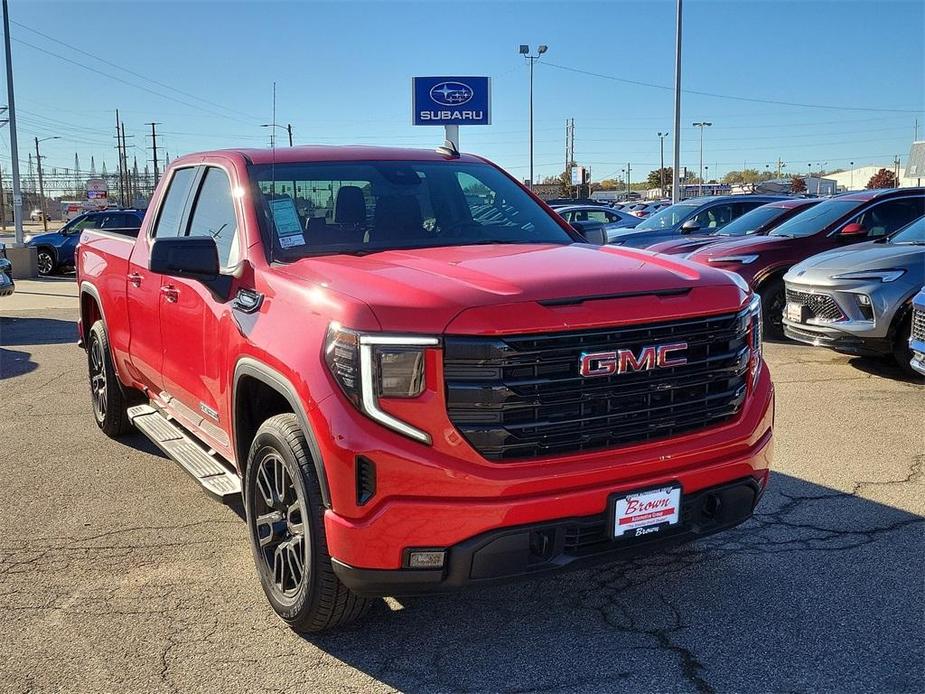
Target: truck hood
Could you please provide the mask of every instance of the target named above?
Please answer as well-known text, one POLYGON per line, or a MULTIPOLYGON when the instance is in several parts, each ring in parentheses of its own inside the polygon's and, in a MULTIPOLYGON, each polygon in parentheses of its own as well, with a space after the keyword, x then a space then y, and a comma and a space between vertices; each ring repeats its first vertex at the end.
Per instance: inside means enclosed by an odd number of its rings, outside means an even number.
POLYGON ((691 302, 690 310, 699 314, 737 309, 745 295, 728 273, 673 258, 639 250, 583 245, 519 244, 447 247, 386 251, 363 256, 338 255, 304 259, 281 268, 280 272, 313 285, 314 291, 333 292, 366 303, 384 330, 432 333, 444 332, 453 323, 452 332, 472 332, 551 329, 550 325, 566 326, 618 323, 609 304, 620 301, 647 305, 648 315, 658 318, 660 301, 678 314, 678 302, 691 302))
POLYGON ((880 242, 867 242, 823 252, 809 258, 795 265, 788 274, 796 281, 803 283, 828 278, 832 275, 868 270, 877 270, 898 268, 921 272, 925 265, 925 246, 902 244, 892 244, 880 242))

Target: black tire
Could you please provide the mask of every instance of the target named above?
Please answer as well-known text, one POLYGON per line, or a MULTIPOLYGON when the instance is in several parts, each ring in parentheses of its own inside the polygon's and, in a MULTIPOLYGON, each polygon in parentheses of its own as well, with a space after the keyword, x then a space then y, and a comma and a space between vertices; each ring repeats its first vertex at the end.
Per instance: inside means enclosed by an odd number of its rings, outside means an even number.
POLYGON ((55 274, 58 268, 57 267, 56 255, 54 251, 46 247, 40 247, 37 251, 37 265, 40 276, 50 276, 55 274))
POLYGON ((900 368, 908 375, 919 376, 919 374, 911 367, 912 351, 909 344, 911 333, 912 316, 910 310, 904 317, 898 326, 894 334, 893 349, 893 357, 900 368))
POLYGON ((116 438, 132 431, 132 426, 127 415, 128 401, 116 374, 112 361, 108 338, 103 321, 98 319, 88 332, 87 347, 88 372, 94 417, 101 430, 109 437, 116 438))
POLYGON ((263 590, 275 612, 296 632, 319 632, 347 624, 362 616, 371 605, 371 601, 352 593, 334 574, 327 546, 323 519, 324 509, 317 475, 298 421, 293 413, 272 416, 260 426, 250 448, 245 476, 244 499, 251 547, 263 590))
POLYGON ((785 287, 782 277, 768 281, 757 290, 761 297, 764 333, 765 338, 778 339, 784 339, 782 320, 786 302, 785 287))

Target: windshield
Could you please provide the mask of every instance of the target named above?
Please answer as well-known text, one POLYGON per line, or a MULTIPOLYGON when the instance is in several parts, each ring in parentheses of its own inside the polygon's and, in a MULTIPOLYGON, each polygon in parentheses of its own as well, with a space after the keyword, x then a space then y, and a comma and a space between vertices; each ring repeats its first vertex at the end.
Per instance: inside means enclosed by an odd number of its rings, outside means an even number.
POLYGON ((544 243, 567 244, 577 242, 514 182, 497 169, 485 163, 378 161, 372 162, 317 162, 252 166, 250 170, 258 208, 262 210, 264 232, 272 241, 272 258, 290 260, 312 255, 344 253, 362 254, 391 249, 502 243, 544 243))
POLYGON ((912 244, 921 245, 925 244, 925 217, 921 217, 916 220, 899 231, 889 239, 890 243, 895 244, 912 244))
POLYGON ((785 222, 770 232, 769 236, 805 237, 820 232, 839 219, 854 210, 862 203, 856 200, 850 200, 828 199, 798 214, 785 222))
POLYGON ((660 210, 646 219, 635 228, 638 230, 650 230, 663 229, 676 226, 682 222, 694 212, 700 206, 687 204, 675 204, 660 210))
POLYGON ((788 212, 786 208, 766 206, 761 206, 742 215, 723 227, 714 235, 723 236, 742 236, 754 233, 772 221, 788 212))

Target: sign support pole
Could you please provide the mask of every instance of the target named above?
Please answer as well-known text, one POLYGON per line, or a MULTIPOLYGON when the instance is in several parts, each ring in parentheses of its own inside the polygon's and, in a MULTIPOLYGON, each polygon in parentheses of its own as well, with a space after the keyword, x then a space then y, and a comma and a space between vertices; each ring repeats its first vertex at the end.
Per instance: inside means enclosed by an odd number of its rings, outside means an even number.
POLYGON ((453 144, 456 150, 460 151, 459 142, 459 125, 445 125, 445 139, 453 144))

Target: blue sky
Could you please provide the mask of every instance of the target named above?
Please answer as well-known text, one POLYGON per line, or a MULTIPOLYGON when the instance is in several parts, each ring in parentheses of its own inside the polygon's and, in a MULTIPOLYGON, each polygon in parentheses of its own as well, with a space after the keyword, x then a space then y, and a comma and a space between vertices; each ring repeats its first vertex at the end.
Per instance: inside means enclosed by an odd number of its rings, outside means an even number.
MULTIPOLYGON (((630 161, 635 181, 659 164, 657 131, 672 130, 672 91, 583 74, 575 70, 670 87, 673 82, 674 2, 352 2, 62 3, 10 0, 21 161, 26 159, 33 137, 62 136, 42 145, 47 167, 72 167, 75 151, 86 169, 91 155, 114 170, 116 161, 112 137, 115 108, 119 108, 140 164, 150 156, 144 123, 156 120, 169 156, 202 149, 266 145, 268 133, 258 125, 271 119, 272 81, 277 80, 277 122, 292 123, 296 142, 386 144, 430 147, 443 141, 442 128, 410 126, 410 78, 415 74, 490 75, 493 79, 493 125, 461 129, 461 148, 488 156, 522 178, 528 174, 527 71, 517 45, 547 43, 550 48, 535 72, 535 159, 538 178, 563 170, 565 119, 576 119, 576 157, 597 179, 616 176, 630 161)), ((892 1, 797 2, 759 1, 715 2, 685 1, 683 88, 738 98, 683 94, 682 165, 698 167, 699 140, 691 121, 713 121, 705 135, 704 156, 711 176, 746 166, 763 169, 781 157, 791 173, 812 167, 887 162, 908 152, 917 116, 920 139, 925 138, 925 47, 925 3, 892 1), (831 106, 826 108, 745 101, 740 98, 831 106)), ((0 162, 9 170, 9 140, 5 129, 0 138, 0 162)), ((671 139, 666 143, 666 162, 670 162, 671 139)))

